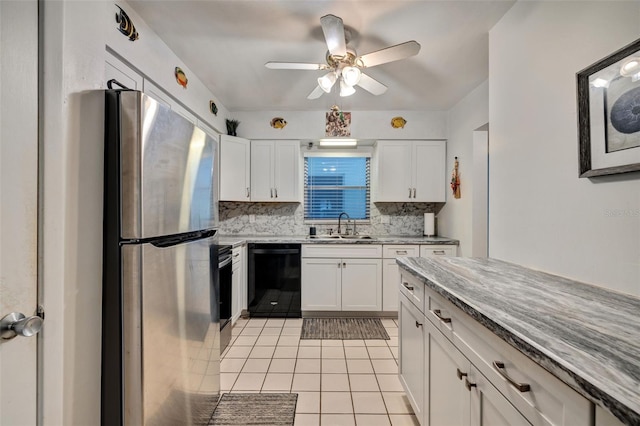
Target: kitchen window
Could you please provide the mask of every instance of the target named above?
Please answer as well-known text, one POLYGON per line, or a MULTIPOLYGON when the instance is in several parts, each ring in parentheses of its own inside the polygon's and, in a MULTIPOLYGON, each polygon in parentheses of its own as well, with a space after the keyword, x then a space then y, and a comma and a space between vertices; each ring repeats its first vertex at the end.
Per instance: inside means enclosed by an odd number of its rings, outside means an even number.
POLYGON ((341 212, 346 212, 352 220, 370 220, 370 157, 362 154, 356 155, 337 155, 307 156, 304 160, 304 218, 308 221, 336 220, 341 212))

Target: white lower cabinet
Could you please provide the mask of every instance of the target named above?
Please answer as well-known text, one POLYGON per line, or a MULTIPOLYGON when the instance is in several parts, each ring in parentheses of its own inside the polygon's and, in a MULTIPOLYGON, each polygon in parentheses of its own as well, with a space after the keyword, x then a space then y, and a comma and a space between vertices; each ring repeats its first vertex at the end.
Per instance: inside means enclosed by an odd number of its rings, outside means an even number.
POLYGON ((304 245, 302 251, 302 311, 382 311, 382 272, 381 245, 364 245, 360 246, 342 245, 338 247, 331 245, 304 245), (327 257, 333 255, 337 257, 327 257))
POLYGON ((382 310, 382 263, 380 259, 342 259, 341 272, 342 311, 378 311, 382 310))
POLYGON ((242 313, 242 300, 247 297, 244 294, 244 285, 245 277, 243 271, 243 266, 244 260, 242 254, 242 247, 237 247, 232 249, 232 323, 235 323, 242 313))
POLYGON ((419 257, 444 256, 457 256, 457 245, 421 245, 419 257))
POLYGON ((400 295, 398 320, 399 326, 399 378, 415 414, 422 426, 426 424, 423 419, 428 408, 424 405, 428 400, 428 372, 425 368, 425 357, 429 352, 429 340, 425 336, 423 325, 425 321, 424 315, 413 305, 406 296, 400 295))
POLYGON ((342 309, 341 294, 341 278, 340 259, 324 258, 312 258, 308 259, 302 258, 302 279, 301 292, 302 310, 315 311, 338 311, 342 309))
POLYGON ((397 263, 395 259, 399 257, 416 257, 420 256, 420 246, 416 245, 383 245, 383 261, 382 272, 383 276, 382 311, 398 311, 398 284, 400 277, 397 263))
POLYGON ((403 271, 400 282, 399 345, 399 370, 400 380, 421 425, 437 426, 452 425, 495 426, 539 425, 550 426, 587 426, 592 424, 592 404, 568 386, 533 362, 441 296, 427 287, 419 280, 403 271))

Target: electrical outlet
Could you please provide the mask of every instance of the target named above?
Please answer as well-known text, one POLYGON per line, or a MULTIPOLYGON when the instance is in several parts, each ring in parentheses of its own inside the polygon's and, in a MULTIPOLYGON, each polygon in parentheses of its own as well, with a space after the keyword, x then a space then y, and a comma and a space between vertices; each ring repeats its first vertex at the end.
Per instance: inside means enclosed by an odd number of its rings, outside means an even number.
POLYGON ((256 218, 255 214, 250 214, 249 217, 249 222, 251 223, 255 223, 256 219, 256 218))
POLYGON ((381 218, 381 224, 390 224, 390 217, 387 215, 382 215, 381 218))

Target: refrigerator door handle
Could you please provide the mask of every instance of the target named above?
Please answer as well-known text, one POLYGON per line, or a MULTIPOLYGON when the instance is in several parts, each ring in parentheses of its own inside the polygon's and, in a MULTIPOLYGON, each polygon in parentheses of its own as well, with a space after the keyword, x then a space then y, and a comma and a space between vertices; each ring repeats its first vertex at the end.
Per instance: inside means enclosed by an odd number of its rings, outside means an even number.
POLYGON ((203 231, 199 231, 188 233, 183 234, 179 234, 167 237, 163 237, 160 239, 154 239, 147 242, 158 248, 163 248, 170 247, 176 245, 190 242, 195 241, 202 239, 208 238, 216 234, 217 230, 207 230, 203 231))

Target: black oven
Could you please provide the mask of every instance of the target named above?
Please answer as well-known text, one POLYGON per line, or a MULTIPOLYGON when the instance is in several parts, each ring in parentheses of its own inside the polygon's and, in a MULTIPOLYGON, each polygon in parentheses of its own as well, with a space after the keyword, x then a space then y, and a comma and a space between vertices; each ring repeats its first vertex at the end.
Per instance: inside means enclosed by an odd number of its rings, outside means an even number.
POLYGON ((220 352, 224 351, 231 339, 232 296, 232 247, 229 245, 220 245, 218 252, 219 260, 218 264, 219 270, 220 302, 220 352))

